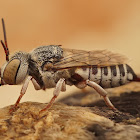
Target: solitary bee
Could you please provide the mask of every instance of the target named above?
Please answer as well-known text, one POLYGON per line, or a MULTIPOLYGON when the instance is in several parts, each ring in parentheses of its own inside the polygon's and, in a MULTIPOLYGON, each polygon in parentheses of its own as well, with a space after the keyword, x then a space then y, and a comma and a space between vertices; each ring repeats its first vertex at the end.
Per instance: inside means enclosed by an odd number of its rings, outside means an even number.
POLYGON ((7 43, 5 27, 4 20, 2 19, 3 30, 4 34, 4 43, 1 39, 1 43, 5 51, 6 57, 6 63, 2 66, 1 71, 1 85, 9 84, 10 85, 17 85, 23 83, 23 85, 18 99, 13 108, 10 109, 10 112, 14 111, 20 101, 22 97, 25 93, 29 83, 31 80, 36 90, 51 88, 55 88, 53 93, 54 95, 51 100, 48 104, 42 111, 49 109, 61 91, 66 91, 66 85, 74 85, 79 88, 84 88, 87 86, 94 88, 104 99, 105 103, 112 109, 116 109, 111 102, 107 96, 107 92, 103 88, 110 88, 120 86, 132 81, 140 81, 140 79, 134 72, 130 66, 126 64, 126 57, 122 56, 123 55, 113 53, 109 51, 103 50, 99 50, 89 51, 69 49, 63 48, 59 45, 40 46, 29 53, 23 52, 16 52, 9 60, 9 52, 7 43))

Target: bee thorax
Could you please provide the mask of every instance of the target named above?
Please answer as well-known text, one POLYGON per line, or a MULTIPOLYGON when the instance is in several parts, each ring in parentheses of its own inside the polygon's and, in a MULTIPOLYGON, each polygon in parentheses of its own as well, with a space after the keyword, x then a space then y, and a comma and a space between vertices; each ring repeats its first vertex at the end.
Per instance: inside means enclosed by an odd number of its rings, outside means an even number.
POLYGON ((56 86, 56 84, 54 74, 53 74, 50 72, 43 72, 41 73, 42 77, 42 80, 44 84, 44 87, 47 88, 52 88, 56 86))
POLYGON ((42 68, 43 71, 48 71, 52 70, 53 66, 53 64, 49 62, 45 64, 44 64, 42 68))
POLYGON ((40 69, 40 75, 41 73, 43 84, 44 82, 44 87, 47 88, 51 88, 55 87, 57 83, 59 80, 59 79, 64 78, 66 81, 67 84, 67 78, 68 80, 71 76, 70 72, 67 70, 62 70, 54 72, 52 71, 41 71, 40 69))
POLYGON ((63 51, 59 46, 60 45, 50 45, 48 46, 41 46, 35 49, 31 52, 31 59, 35 61, 36 63, 37 61, 38 66, 42 66, 47 62, 52 61, 50 62, 55 62, 59 60, 61 57, 62 59, 63 51))

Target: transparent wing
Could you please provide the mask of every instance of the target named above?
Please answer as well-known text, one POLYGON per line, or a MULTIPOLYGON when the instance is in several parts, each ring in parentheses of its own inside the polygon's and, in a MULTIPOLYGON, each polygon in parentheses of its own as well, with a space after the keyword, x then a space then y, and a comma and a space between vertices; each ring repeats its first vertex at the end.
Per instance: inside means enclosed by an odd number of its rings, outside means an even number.
POLYGON ((100 67, 107 66, 116 65, 126 63, 128 59, 124 56, 119 54, 110 52, 111 51, 103 50, 86 51, 82 50, 67 49, 63 49, 63 58, 58 62, 54 64, 54 67, 58 69, 65 68, 73 67, 84 66, 88 66, 95 65, 100 67))

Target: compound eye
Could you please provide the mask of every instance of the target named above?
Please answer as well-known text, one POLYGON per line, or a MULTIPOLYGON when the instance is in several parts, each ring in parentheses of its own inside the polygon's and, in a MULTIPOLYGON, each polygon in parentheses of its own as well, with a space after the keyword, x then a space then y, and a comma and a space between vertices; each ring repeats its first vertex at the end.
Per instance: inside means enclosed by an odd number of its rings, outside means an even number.
POLYGON ((18 70, 20 66, 20 60, 18 59, 14 59, 8 63, 5 68, 3 74, 3 79, 5 82, 6 83, 10 85, 16 84, 16 78, 18 70))

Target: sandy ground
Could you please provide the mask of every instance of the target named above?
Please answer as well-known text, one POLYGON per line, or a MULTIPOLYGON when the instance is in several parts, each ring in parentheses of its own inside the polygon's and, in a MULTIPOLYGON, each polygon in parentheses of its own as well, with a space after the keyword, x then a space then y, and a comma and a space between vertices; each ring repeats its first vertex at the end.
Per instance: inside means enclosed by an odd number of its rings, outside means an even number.
MULTIPOLYGON (((67 48, 72 48, 88 50, 101 49, 106 49, 121 53, 125 55, 131 59, 131 65, 137 73, 139 73, 140 67, 140 62, 139 64, 140 56, 139 54, 140 50, 140 15, 139 17, 140 9, 140 1, 120 0, 115 2, 110 0, 98 2, 94 0, 85 1, 81 0, 74 1, 56 0, 49 1, 41 0, 20 1, 16 0, 12 1, 6 1, 2 0, 0 3, 0 18, 4 18, 6 25, 8 43, 11 54, 19 50, 29 51, 36 47, 43 45, 56 44, 60 44, 67 48)), ((0 88, 0 107, 6 106, 15 102, 20 92, 21 86, 5 86, 0 88)), ((52 90, 42 91, 35 91, 30 83, 30 85, 27 92, 22 101, 28 101, 47 102, 51 98, 52 94, 52 90)), ((0 56, 1 60, 0 63, 1 67, 5 60, 5 56, 2 47, 0 47, 0 56)), ((64 94, 63 92, 60 98, 65 95, 70 94, 79 89, 67 87, 68 91, 64 94)), ((1 27, 0 32, 0 40, 3 36, 1 27)))

